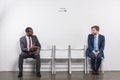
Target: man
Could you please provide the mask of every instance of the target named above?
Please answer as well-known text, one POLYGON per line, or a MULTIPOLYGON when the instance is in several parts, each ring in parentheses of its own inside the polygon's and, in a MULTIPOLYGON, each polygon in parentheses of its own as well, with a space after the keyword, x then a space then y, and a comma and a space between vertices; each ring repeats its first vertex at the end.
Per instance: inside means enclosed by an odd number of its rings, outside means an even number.
POLYGON ((91 58, 91 65, 93 72, 92 70, 92 74, 97 75, 99 75, 99 69, 101 62, 102 58, 104 58, 104 52, 103 52, 105 44, 105 37, 103 35, 99 34, 99 26, 95 26, 91 27, 92 34, 89 34, 88 37, 88 47, 86 51, 86 55, 91 58))
POLYGON ((19 66, 19 72, 18 77, 22 77, 23 75, 23 60, 27 58, 32 58, 36 59, 36 75, 37 77, 41 77, 40 70, 41 62, 40 58, 40 54, 39 54, 41 49, 41 45, 38 40, 36 36, 34 35, 33 34, 33 29, 31 27, 27 27, 25 30, 26 34, 26 36, 21 37, 20 40, 21 54, 19 56, 19 62, 18 60, 19 66))

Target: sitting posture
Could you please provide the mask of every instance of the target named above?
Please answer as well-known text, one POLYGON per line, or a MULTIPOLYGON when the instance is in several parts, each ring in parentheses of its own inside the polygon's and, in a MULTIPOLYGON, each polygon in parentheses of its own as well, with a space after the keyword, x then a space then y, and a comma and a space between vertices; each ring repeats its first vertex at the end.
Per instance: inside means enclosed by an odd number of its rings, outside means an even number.
POLYGON ((92 34, 89 34, 88 37, 88 47, 86 51, 86 55, 91 58, 91 65, 93 72, 92 70, 92 74, 99 75, 99 68, 101 64, 101 61, 104 56, 104 52, 103 52, 105 44, 105 37, 103 35, 99 34, 99 26, 94 26, 92 27, 91 28, 92 34))
POLYGON ((18 77, 22 77, 23 75, 23 60, 27 58, 31 58, 36 59, 36 75, 37 77, 41 77, 40 70, 41 62, 40 58, 40 54, 39 54, 41 49, 41 45, 38 40, 38 38, 34 35, 33 34, 33 29, 30 27, 28 27, 25 29, 26 35, 20 38, 21 55, 20 53, 18 63, 19 65, 19 72, 18 77))

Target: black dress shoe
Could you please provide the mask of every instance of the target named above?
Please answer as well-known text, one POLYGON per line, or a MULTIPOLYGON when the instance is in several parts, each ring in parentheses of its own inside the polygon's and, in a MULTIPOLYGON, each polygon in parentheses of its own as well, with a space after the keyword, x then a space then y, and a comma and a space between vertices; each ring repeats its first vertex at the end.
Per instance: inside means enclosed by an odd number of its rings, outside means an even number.
POLYGON ((18 78, 19 78, 23 76, 21 71, 20 73, 19 71, 18 78))
POLYGON ((36 76, 38 77, 41 77, 41 74, 39 73, 38 72, 36 76))

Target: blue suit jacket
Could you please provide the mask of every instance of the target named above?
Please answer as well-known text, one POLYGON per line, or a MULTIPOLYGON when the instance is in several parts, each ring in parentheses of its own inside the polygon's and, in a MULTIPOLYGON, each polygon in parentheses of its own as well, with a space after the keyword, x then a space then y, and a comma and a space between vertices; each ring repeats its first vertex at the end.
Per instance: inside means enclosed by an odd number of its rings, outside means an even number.
MULTIPOLYGON (((86 51, 86 52, 87 57, 90 53, 91 55, 94 48, 94 35, 90 34, 88 36, 88 47, 86 51)), ((98 41, 98 46, 100 53, 98 53, 102 55, 103 58, 104 56, 104 51, 105 41, 105 37, 103 35, 99 34, 98 41)))

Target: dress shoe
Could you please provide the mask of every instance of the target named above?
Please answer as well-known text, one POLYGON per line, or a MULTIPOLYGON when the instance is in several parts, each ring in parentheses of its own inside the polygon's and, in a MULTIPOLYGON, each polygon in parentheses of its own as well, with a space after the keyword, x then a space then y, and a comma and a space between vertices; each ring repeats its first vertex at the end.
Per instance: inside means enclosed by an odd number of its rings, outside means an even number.
POLYGON ((92 73, 94 76, 96 74, 95 70, 93 70, 92 73))
POLYGON ((19 78, 23 76, 22 72, 19 72, 18 77, 19 78))
POLYGON ((96 71, 96 75, 99 75, 99 71, 96 71))
POLYGON ((36 76, 39 77, 41 77, 41 75, 39 71, 36 76))

